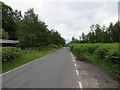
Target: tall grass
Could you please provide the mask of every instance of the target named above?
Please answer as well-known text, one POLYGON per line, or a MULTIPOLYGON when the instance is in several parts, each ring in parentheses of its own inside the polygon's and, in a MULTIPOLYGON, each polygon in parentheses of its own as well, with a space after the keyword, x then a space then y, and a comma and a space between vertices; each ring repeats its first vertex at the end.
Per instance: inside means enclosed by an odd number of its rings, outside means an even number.
POLYGON ((101 43, 98 43, 94 44, 72 44, 70 45, 71 51, 75 54, 87 59, 88 60, 93 63, 97 64, 103 68, 111 72, 113 72, 119 74, 120 74, 120 51, 118 47, 118 43, 115 43, 111 44, 113 43, 108 44, 107 42, 107 44, 101 43))

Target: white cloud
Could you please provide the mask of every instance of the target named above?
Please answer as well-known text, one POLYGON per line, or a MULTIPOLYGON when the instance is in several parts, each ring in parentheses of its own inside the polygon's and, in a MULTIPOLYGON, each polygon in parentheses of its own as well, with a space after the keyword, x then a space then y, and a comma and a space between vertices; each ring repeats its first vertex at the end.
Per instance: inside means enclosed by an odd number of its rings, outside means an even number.
POLYGON ((45 22, 48 26, 49 29, 54 29, 61 33, 61 35, 65 38, 67 42, 71 40, 72 36, 79 38, 79 35, 83 34, 81 33, 83 32, 87 33, 90 31, 89 26, 93 24, 98 24, 102 25, 104 24, 108 26, 110 22, 117 22, 118 12, 117 8, 118 8, 117 4, 118 0, 99 0, 101 1, 96 0, 92 0, 92 1, 93 2, 87 2, 91 0, 85 0, 87 1, 80 0, 64 0, 52 2, 53 0, 16 0, 4 0, 2 1, 9 5, 14 9, 22 10, 24 12, 28 10, 30 8, 34 8, 35 12, 36 13, 40 16, 41 20, 45 21, 45 22))
POLYGON ((110 22, 116 24, 114 23, 118 21, 118 16, 115 16, 107 20, 102 23, 103 24, 106 26, 109 26, 110 24, 110 22))

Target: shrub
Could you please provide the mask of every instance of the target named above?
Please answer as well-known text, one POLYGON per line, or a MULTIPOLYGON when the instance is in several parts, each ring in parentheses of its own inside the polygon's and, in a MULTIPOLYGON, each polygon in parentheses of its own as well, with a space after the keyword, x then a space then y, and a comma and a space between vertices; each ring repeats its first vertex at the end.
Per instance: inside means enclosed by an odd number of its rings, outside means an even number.
POLYGON ((53 48, 58 48, 58 45, 53 44, 49 44, 51 45, 48 45, 48 47, 53 48))
POLYGON ((105 58, 110 48, 110 47, 107 46, 109 45, 101 45, 100 47, 95 50, 94 54, 98 56, 98 57, 102 59, 105 58))
POLYGON ((114 43, 115 44, 107 44, 98 43, 94 44, 71 44, 70 47, 72 52, 81 56, 83 56, 88 53, 89 55, 96 56, 100 59, 103 60, 108 60, 110 62, 115 64, 120 63, 120 59, 119 55, 120 57, 120 52, 118 50, 118 44, 114 43))
POLYGON ((105 58, 108 60, 112 61, 111 62, 116 64, 120 64, 120 53, 118 49, 118 45, 117 44, 113 44, 115 45, 112 45, 107 54, 105 58))
POLYGON ((120 61, 120 56, 119 58, 120 52, 118 50, 118 44, 105 44, 101 45, 99 48, 98 47, 94 53, 96 55, 100 58, 103 59, 108 60, 113 63, 119 63, 120 61))
POLYGON ((101 44, 91 44, 87 45, 89 46, 87 50, 88 50, 88 53, 93 54, 95 51, 101 44))
POLYGON ((39 51, 45 50, 49 50, 51 48, 55 48, 55 49, 59 47, 60 46, 53 44, 48 45, 39 47, 38 48, 39 51))
POLYGON ((21 54, 21 50, 15 47, 2 47, 2 61, 7 61, 12 60, 19 57, 21 54))
POLYGON ((0 29, 0 39, 8 39, 9 37, 8 32, 4 31, 6 30, 0 29))
POLYGON ((118 44, 116 43, 112 43, 108 44, 104 43, 97 43, 93 44, 71 44, 70 46, 71 50, 73 53, 85 58, 90 61, 90 62, 95 63, 108 70, 116 73, 120 74, 120 49, 118 44))
POLYGON ((71 51, 72 51, 77 54, 81 55, 85 53, 93 54, 94 52, 101 44, 72 44, 70 45, 71 51))
POLYGON ((109 60, 113 63, 118 64, 116 63, 120 63, 120 59, 119 55, 120 57, 120 52, 117 51, 112 49, 113 50, 108 51, 108 52, 105 58, 108 60, 109 60))

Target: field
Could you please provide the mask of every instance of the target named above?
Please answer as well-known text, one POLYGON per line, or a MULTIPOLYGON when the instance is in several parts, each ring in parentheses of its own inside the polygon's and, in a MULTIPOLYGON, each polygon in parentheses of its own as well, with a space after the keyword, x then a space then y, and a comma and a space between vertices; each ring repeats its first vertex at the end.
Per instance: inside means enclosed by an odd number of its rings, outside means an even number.
POLYGON ((119 77, 120 79, 120 50, 118 46, 120 45, 117 43, 109 43, 103 44, 103 43, 87 44, 77 44, 75 43, 70 45, 71 50, 74 54, 86 59, 92 63, 96 64, 110 72, 112 72, 116 74, 118 78, 119 77))

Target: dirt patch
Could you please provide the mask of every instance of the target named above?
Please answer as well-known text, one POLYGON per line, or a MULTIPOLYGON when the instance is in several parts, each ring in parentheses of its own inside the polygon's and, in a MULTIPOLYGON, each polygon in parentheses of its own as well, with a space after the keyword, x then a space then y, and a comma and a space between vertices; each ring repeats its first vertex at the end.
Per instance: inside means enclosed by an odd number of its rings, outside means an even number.
POLYGON ((100 66, 97 64, 92 63, 88 60, 85 58, 81 57, 78 55, 73 54, 77 57, 76 58, 75 60, 84 62, 89 63, 102 70, 106 72, 113 77, 113 80, 117 80, 120 84, 120 78, 117 77, 120 76, 120 75, 116 73, 110 72, 104 69, 100 66))
POLYGON ((83 61, 84 62, 90 63, 90 61, 85 58, 78 56, 80 55, 75 55, 75 54, 73 55, 77 57, 76 58, 75 60, 79 61, 83 61))

